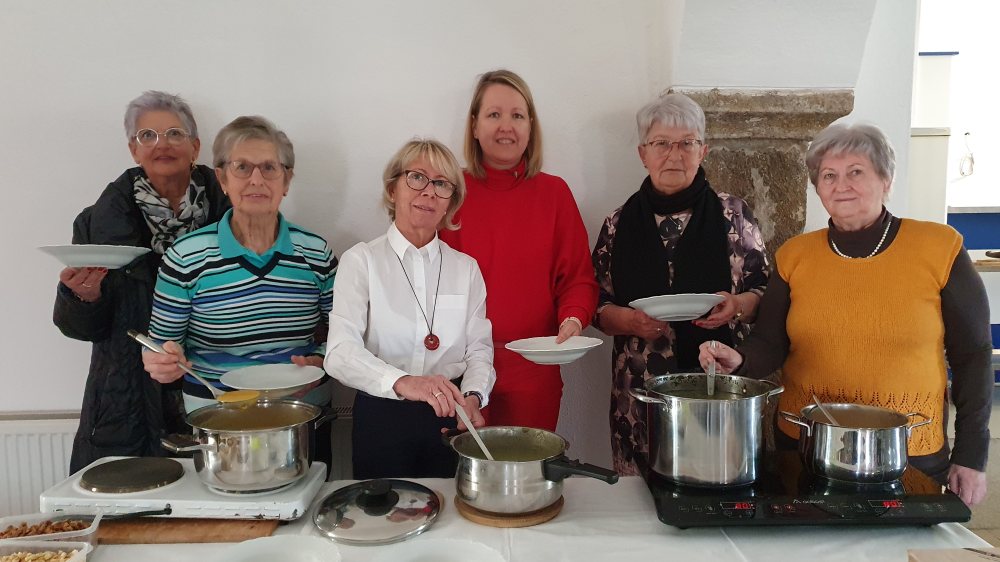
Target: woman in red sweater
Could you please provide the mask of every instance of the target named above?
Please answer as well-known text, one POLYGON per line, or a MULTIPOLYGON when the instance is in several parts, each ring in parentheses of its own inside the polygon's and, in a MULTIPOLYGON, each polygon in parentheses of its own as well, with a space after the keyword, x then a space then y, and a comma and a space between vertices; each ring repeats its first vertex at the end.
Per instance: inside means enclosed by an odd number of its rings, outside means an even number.
POLYGON ((556 430, 563 385, 558 366, 537 365, 504 348, 506 343, 523 338, 555 334, 560 342, 581 332, 595 312, 598 290, 589 254, 587 233, 571 191, 561 178, 542 173, 542 146, 541 131, 530 90, 522 78, 507 70, 494 70, 479 77, 467 118, 465 142, 467 200, 455 220, 462 225, 458 231, 441 231, 441 238, 452 247, 477 259, 487 287, 487 316, 492 322, 497 378, 488 407, 483 412, 488 425, 514 425, 556 430))

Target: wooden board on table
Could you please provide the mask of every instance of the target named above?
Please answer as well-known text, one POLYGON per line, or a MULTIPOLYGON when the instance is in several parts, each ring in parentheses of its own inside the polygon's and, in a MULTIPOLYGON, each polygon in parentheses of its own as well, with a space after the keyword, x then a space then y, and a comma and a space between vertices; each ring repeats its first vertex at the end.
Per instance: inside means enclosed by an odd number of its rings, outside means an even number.
POLYGON ((97 534, 98 544, 163 544, 186 543, 221 543, 238 542, 272 535, 280 522, 276 520, 193 519, 185 518, 141 518, 132 520, 114 521, 101 521, 97 534))

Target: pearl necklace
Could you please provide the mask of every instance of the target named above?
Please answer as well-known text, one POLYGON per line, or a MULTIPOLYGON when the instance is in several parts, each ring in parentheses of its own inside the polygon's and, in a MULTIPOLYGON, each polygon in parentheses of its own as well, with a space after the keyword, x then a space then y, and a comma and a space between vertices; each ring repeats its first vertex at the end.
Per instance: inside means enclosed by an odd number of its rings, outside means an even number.
POLYGON ((871 253, 866 256, 860 257, 846 256, 837 246, 831 233, 830 237, 830 244, 835 253, 840 256, 847 259, 865 259, 870 258, 876 255, 882 246, 886 238, 892 223, 891 217, 886 226, 878 243, 872 251, 871 253))

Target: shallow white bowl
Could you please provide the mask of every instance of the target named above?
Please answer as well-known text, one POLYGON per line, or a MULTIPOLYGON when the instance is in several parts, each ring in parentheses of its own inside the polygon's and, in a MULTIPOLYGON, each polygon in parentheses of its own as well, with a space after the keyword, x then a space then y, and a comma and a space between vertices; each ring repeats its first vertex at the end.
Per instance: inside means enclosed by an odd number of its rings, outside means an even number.
POLYGON ((42 246, 38 249, 51 255, 68 267, 105 267, 111 269, 116 269, 131 263, 134 259, 151 251, 149 248, 126 246, 102 245, 58 245, 42 246))
POLYGON ((663 295, 634 300, 628 304, 632 307, 638 309, 655 319, 662 321, 683 321, 697 319, 725 300, 722 295, 695 293, 689 294, 663 295))
POLYGON ((426 537, 417 537, 413 539, 386 547, 379 547, 380 551, 372 562, 505 562, 503 556, 496 550, 484 544, 469 540, 426 537))
POLYGON ((317 537, 297 535, 280 535, 259 538, 241 542, 227 549, 214 560, 218 562, 338 562, 342 559, 338 547, 330 540, 317 537))
POLYGON ((289 363, 287 364, 277 364, 261 365, 235 369, 224 374, 220 379, 223 384, 236 389, 257 390, 262 392, 262 397, 275 398, 289 395, 324 376, 324 370, 314 366, 299 366, 289 363))
POLYGON ((591 349, 604 343, 600 339, 582 336, 573 336, 560 344, 555 344, 556 336, 545 336, 512 341, 505 345, 507 349, 518 353, 530 361, 545 365, 566 364, 578 359, 591 349))

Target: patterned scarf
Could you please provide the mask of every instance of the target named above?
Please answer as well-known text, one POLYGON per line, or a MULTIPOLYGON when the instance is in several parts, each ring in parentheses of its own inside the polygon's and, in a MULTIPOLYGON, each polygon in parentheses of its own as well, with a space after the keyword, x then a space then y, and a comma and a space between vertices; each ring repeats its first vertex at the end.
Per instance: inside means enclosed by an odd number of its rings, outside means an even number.
POLYGON ((204 182, 199 183, 195 177, 198 170, 194 170, 188 188, 179 206, 179 212, 175 215, 169 201, 158 194, 149 181, 144 172, 139 174, 134 181, 134 197, 152 234, 151 247, 154 252, 162 255, 176 239, 205 225, 208 215, 208 207, 204 182))

